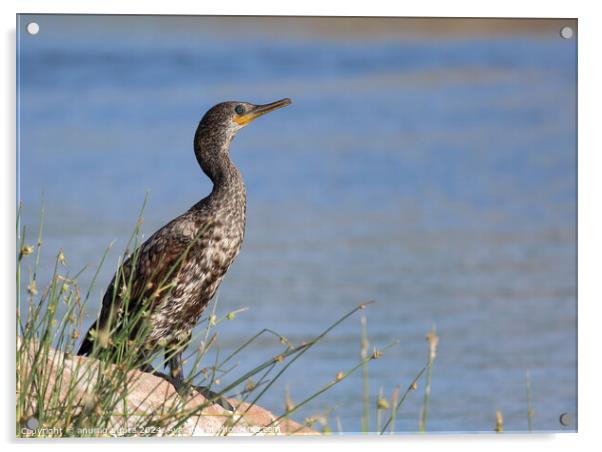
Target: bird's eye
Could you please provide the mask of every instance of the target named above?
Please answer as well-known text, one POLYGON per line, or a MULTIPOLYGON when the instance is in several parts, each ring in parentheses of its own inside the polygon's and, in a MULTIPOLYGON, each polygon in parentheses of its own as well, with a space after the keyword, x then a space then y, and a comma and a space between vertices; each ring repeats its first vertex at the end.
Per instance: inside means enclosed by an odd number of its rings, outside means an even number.
POLYGON ((242 105, 237 105, 235 108, 235 112, 240 115, 244 114, 245 110, 244 106, 242 105))

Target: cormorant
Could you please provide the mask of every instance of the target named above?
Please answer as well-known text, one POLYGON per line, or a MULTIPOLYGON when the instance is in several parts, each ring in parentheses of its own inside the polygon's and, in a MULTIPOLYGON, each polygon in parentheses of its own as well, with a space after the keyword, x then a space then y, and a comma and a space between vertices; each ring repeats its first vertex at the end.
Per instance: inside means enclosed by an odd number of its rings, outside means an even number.
MULTIPOLYGON (((180 391, 183 384, 182 351, 190 341, 192 330, 203 311, 213 297, 225 274, 239 252, 245 231, 246 207, 246 193, 243 178, 229 157, 230 143, 238 131, 259 116, 290 104, 291 100, 286 98, 266 105, 255 105, 245 102, 231 101, 218 104, 206 112, 199 124, 194 137, 194 152, 200 167, 213 183, 212 192, 185 212, 158 230, 132 254, 137 259, 128 258, 122 266, 122 274, 114 276, 104 295, 100 315, 90 328, 78 351, 78 355, 90 355, 94 348, 94 341, 101 331, 110 337, 123 325, 120 321, 124 303, 121 286, 131 281, 127 311, 134 316, 143 309, 147 311, 147 323, 144 339, 144 348, 139 351, 141 363, 152 352, 164 349, 168 359, 169 375, 155 372, 170 381, 180 391)), ((206 395, 216 395, 205 388, 194 387, 206 395)), ((132 338, 138 331, 134 327, 131 332, 132 338)), ((224 406, 224 398, 217 401, 224 406)))

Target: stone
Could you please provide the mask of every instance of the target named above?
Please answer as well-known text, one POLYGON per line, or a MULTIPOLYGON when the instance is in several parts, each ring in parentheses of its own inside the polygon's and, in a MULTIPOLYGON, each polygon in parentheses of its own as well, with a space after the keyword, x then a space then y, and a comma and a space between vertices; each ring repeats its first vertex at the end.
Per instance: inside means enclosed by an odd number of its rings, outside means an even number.
MULTIPOLYGON (((234 399, 227 399, 235 409, 233 413, 215 404, 209 405, 201 394, 195 392, 185 399, 179 395, 173 386, 162 378, 139 370, 129 370, 122 380, 127 382, 128 388, 126 400, 116 398, 113 413, 128 412, 127 416, 116 414, 111 415, 108 428, 100 430, 87 429, 84 425, 64 434, 78 436, 148 436, 264 435, 317 435, 317 432, 290 419, 284 418, 276 422, 277 416, 264 408, 234 399), (148 415, 165 420, 165 412, 176 413, 176 418, 169 417, 169 423, 162 422, 162 427, 153 427, 148 415)), ((115 365, 100 362, 92 358, 67 354, 54 350, 48 350, 44 367, 37 364, 38 372, 42 371, 48 380, 44 394, 46 404, 53 393, 52 405, 59 405, 67 400, 75 413, 87 409, 98 409, 92 389, 100 376, 119 372, 115 365)), ((24 380, 30 372, 36 351, 32 343, 29 353, 21 353, 17 363, 18 380, 24 380)), ((21 416, 29 420, 36 411, 36 394, 28 394, 31 404, 21 416)), ((23 429, 22 436, 34 436, 35 431, 30 435, 23 429)), ((17 380, 17 392, 21 390, 17 380)), ((62 429, 58 435, 49 436, 62 436, 62 429)), ((18 348, 22 342, 18 340, 18 348)))

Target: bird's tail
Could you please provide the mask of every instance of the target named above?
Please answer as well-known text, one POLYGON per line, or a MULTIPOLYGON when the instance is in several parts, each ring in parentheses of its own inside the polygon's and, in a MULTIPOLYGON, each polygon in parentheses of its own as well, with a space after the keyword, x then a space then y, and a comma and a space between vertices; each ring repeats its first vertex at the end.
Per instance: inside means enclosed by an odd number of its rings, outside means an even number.
POLYGON ((90 332, 91 334, 92 328, 93 330, 94 324, 88 331, 78 350, 77 355, 82 356, 87 356, 91 354, 93 349, 93 342, 90 332))

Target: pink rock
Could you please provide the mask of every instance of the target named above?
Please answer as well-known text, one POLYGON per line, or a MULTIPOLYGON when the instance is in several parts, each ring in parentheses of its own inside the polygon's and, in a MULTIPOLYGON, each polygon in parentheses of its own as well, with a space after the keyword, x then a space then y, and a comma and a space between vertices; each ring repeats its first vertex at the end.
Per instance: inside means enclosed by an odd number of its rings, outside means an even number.
MULTIPOLYGON (((319 433, 290 419, 285 419, 275 422, 277 416, 264 408, 232 399, 227 399, 235 409, 234 414, 215 404, 204 406, 206 399, 199 393, 184 400, 167 381, 154 375, 131 369, 126 376, 128 391, 125 400, 116 400, 108 429, 89 436, 120 436, 125 434, 167 436, 232 435, 289 435, 293 434, 314 435, 319 433), (149 415, 165 420, 165 412, 176 413, 175 418, 170 417, 165 428, 142 427, 148 425, 149 415)), ((100 409, 95 405, 94 386, 101 374, 110 375, 118 372, 117 366, 86 357, 67 355, 51 349, 44 364, 37 363, 35 368, 47 378, 44 400, 54 406, 62 404, 69 407, 72 412, 79 413, 83 409, 100 409)), ((21 391, 20 384, 31 371, 36 350, 32 344, 28 353, 22 353, 17 366, 18 375, 17 392, 21 391)), ((36 394, 28 394, 27 400, 31 402, 19 417, 26 418, 36 412, 36 394)), ((87 436, 90 431, 67 432, 63 434, 87 436)), ((21 339, 16 346, 21 347, 21 339)), ((59 428, 69 428, 68 424, 59 428)))

